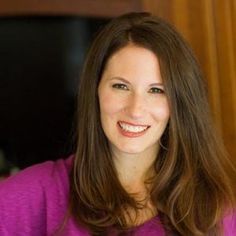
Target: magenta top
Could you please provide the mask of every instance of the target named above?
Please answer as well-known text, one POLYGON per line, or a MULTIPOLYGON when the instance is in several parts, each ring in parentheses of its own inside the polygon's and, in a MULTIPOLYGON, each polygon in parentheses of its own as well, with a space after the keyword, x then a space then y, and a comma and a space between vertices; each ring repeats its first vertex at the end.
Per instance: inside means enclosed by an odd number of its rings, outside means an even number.
MULTIPOLYGON (((44 163, 32 166, 5 180, 0 182, 0 236, 53 236, 63 221, 68 205, 69 183, 69 172, 72 165, 73 156, 65 160, 61 159, 57 161, 48 161, 44 163)), ((143 235, 154 236, 164 236, 165 234, 164 230, 157 216, 139 226, 135 227, 130 235, 143 236, 143 235)), ((70 217, 63 231, 60 235, 71 236, 85 236, 90 235, 87 230, 79 226, 70 217)), ((236 215, 225 217, 224 222, 225 236, 236 236, 236 215)), ((111 233, 112 236, 115 234, 111 233)))

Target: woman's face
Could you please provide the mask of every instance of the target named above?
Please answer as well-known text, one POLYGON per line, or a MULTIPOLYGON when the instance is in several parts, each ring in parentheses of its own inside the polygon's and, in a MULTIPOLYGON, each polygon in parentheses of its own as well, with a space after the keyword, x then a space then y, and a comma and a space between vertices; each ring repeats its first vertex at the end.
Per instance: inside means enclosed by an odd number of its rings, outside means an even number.
POLYGON ((110 57, 104 71, 98 88, 98 92, 100 108, 101 123, 103 129, 112 149, 115 153, 144 154, 152 153, 158 150, 159 145, 158 142, 164 131, 168 122, 170 114, 167 98, 165 94, 163 83, 160 72, 159 63, 157 58, 153 52, 145 48, 129 44, 121 49, 110 57))

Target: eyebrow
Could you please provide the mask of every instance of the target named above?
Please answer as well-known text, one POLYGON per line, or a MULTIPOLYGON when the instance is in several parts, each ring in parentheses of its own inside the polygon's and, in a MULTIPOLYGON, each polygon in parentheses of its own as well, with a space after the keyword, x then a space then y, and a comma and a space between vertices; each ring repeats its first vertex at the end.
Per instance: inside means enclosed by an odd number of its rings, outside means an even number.
MULTIPOLYGON (((119 80, 125 83, 129 84, 131 83, 127 80, 121 77, 113 77, 108 80, 119 80)), ((153 86, 163 86, 164 88, 164 84, 162 83, 153 83, 149 85, 150 87, 153 86)))
POLYGON ((119 80, 125 83, 129 84, 131 83, 127 80, 121 77, 112 77, 108 80, 119 80))
POLYGON ((148 86, 163 86, 164 88, 164 84, 162 83, 153 83, 148 86))

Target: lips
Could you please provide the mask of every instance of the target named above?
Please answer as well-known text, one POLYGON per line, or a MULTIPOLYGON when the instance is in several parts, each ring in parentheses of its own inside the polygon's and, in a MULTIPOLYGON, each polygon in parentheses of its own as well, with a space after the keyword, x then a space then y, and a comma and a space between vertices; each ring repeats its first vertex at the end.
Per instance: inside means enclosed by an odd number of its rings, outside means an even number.
POLYGON ((119 129, 122 135, 129 137, 138 137, 144 134, 150 126, 149 125, 133 124, 128 122, 120 121, 119 120, 118 125, 119 129))

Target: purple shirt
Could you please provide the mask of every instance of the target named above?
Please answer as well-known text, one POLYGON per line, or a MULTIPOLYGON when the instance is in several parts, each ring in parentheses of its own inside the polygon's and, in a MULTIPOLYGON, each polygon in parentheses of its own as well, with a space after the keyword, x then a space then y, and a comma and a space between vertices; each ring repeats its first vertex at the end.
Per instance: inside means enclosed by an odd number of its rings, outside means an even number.
MULTIPOLYGON (((63 221, 68 207, 69 179, 69 173, 72 163, 72 157, 65 160, 61 159, 55 162, 50 161, 30 167, 7 179, 0 182, 0 236, 53 236, 63 221)), ((145 235, 152 236, 165 236, 164 230, 157 216, 141 225, 136 227, 132 235, 141 236, 145 235)), ((76 225, 76 224, 71 217, 67 223, 63 231, 60 235, 71 236, 86 236, 91 234, 85 229, 76 225)), ((236 236, 236 216, 229 216, 224 219, 225 236, 236 236)))

